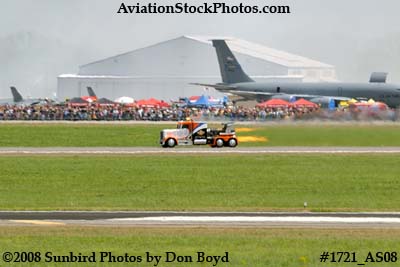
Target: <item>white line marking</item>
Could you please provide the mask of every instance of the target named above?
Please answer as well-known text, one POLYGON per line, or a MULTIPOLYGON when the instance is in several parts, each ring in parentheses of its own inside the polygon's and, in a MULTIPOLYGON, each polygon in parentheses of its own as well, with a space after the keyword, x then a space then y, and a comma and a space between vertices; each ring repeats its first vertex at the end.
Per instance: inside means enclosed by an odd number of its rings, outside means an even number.
POLYGON ((130 155, 141 154, 209 154, 396 154, 400 153, 400 149, 398 150, 360 150, 354 149, 356 150, 221 150, 209 150, 205 151, 193 150, 139 150, 135 151, 117 150, 4 150, 0 151, 0 154, 45 154, 43 155, 50 154, 48 155, 55 154, 126 154, 130 155))
POLYGON ((226 223, 233 222, 252 223, 267 222, 285 222, 320 223, 400 223, 400 218, 386 218, 370 217, 366 218, 354 217, 296 217, 261 217, 237 216, 233 217, 225 216, 212 217, 208 216, 197 216, 193 217, 183 216, 169 216, 167 217, 157 217, 135 218, 108 219, 111 221, 140 222, 158 222, 162 223, 179 222, 197 222, 201 223, 208 222, 222 222, 226 223))

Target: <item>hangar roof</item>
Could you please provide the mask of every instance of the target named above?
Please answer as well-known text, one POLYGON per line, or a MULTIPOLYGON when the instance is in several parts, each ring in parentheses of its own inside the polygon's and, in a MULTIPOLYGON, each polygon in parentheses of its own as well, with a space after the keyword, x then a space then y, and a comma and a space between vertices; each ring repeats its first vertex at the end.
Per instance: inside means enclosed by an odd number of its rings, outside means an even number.
POLYGON ((216 36, 205 36, 189 35, 185 35, 184 37, 213 45, 210 40, 215 39, 224 39, 232 51, 250 56, 261 59, 278 64, 284 66, 292 68, 333 68, 332 65, 327 64, 314 60, 279 50, 268 47, 264 45, 259 44, 236 38, 224 36, 220 37, 216 36))
MULTIPOLYGON (((224 36, 211 36, 189 35, 185 35, 178 38, 162 42, 160 43, 172 42, 178 39, 188 39, 209 45, 212 45, 211 39, 224 39, 232 51, 258 59, 270 62, 289 68, 335 68, 331 65, 314 60, 272 48, 259 44, 236 38, 224 36)), ((157 45, 157 44, 146 47, 137 49, 118 55, 86 64, 81 66, 81 68, 107 60, 134 52, 140 50, 157 45)))

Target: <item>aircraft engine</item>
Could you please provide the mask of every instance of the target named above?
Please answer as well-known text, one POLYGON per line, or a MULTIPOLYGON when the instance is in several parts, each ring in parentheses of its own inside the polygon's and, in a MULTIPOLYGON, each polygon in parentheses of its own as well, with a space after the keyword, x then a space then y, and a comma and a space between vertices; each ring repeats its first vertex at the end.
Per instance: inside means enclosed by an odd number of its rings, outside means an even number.
POLYGON ((319 105, 323 108, 327 108, 332 109, 336 108, 337 106, 335 99, 326 97, 316 97, 308 100, 319 105))
POLYGON ((286 94, 276 94, 278 95, 274 95, 270 98, 273 99, 280 99, 290 102, 295 102, 297 100, 296 97, 297 96, 286 94))

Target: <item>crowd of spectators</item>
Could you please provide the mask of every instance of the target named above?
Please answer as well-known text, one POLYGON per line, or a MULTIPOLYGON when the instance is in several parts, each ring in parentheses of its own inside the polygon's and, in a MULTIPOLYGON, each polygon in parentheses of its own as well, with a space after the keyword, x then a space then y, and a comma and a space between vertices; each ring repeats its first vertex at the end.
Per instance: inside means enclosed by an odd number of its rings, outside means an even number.
POLYGON ((370 110, 364 111, 341 108, 334 110, 330 110, 319 108, 296 108, 292 107, 284 108, 266 108, 254 107, 232 106, 221 108, 210 107, 206 108, 189 108, 174 106, 166 108, 148 107, 105 106, 77 106, 73 107, 66 105, 41 105, 29 106, 5 105, 0 107, 0 120, 26 120, 59 121, 63 120, 70 121, 128 121, 132 120, 139 121, 175 121, 184 119, 189 117, 201 120, 220 120, 243 121, 293 120, 306 120, 317 119, 340 120, 351 120, 355 119, 360 120, 376 119, 383 120, 395 120, 398 118, 396 110, 388 110, 382 111, 370 110))

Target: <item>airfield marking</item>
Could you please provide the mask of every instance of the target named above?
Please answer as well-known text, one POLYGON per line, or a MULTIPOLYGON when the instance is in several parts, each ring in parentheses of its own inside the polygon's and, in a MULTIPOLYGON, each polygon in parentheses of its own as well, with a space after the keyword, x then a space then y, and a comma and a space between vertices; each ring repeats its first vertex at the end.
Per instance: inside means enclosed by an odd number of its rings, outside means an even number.
POLYGON ((78 154, 95 155, 97 154, 102 155, 112 154, 119 155, 154 154, 400 154, 400 147, 261 147, 239 148, 229 148, 225 149, 211 148, 192 148, 188 149, 184 148, 166 149, 160 149, 152 147, 147 148, 139 147, 125 147, 121 148, 113 147, 107 148, 93 147, 89 148, 85 147, 79 147, 69 148, 65 147, 59 148, 4 148, 0 148, 0 155, 52 155, 56 154, 65 155, 69 154, 74 155, 78 154))
POLYGON ((232 216, 163 216, 159 217, 122 218, 108 219, 82 220, 68 220, 66 219, 54 221, 26 220, 7 220, 9 221, 0 220, 0 226, 18 225, 22 223, 43 226, 65 226, 69 225, 92 226, 108 226, 147 227, 191 227, 195 226, 214 227, 278 227, 282 228, 291 227, 330 227, 353 228, 358 228, 362 227, 371 228, 400 227, 400 218, 388 217, 330 217, 318 216, 310 217, 298 216, 268 217, 232 216))
POLYGON ((27 224, 39 225, 50 226, 62 226, 66 225, 65 223, 61 222, 44 221, 42 220, 10 220, 10 222, 20 223, 27 224))
POLYGON ((84 211, 76 212, 38 212, 30 211, 28 212, 0 212, 0 226, 27 224, 46 226, 60 226, 71 225, 94 226, 117 226, 140 227, 180 227, 184 226, 191 227, 200 225, 210 227, 332 227, 355 228, 363 227, 372 228, 376 227, 380 228, 385 227, 400 227, 400 213, 381 213, 377 212, 367 213, 359 213, 355 212, 345 213, 314 213, 292 212, 288 213, 284 212, 259 212, 255 213, 239 212, 232 213, 176 212, 88 212, 84 211), (13 219, 21 216, 26 217, 26 219, 13 219), (47 219, 41 219, 38 217, 44 217, 47 219))
POLYGON ((233 223, 256 223, 267 222, 302 223, 375 223, 389 223, 400 224, 400 218, 396 218, 362 217, 326 217, 318 216, 310 217, 294 216, 276 217, 260 216, 256 217, 244 216, 220 216, 216 217, 212 216, 197 216, 193 217, 183 216, 162 216, 160 217, 132 218, 125 218, 109 219, 110 221, 131 222, 150 222, 169 223, 173 222, 177 223, 186 222, 202 223, 206 222, 210 223, 214 222, 233 223))

